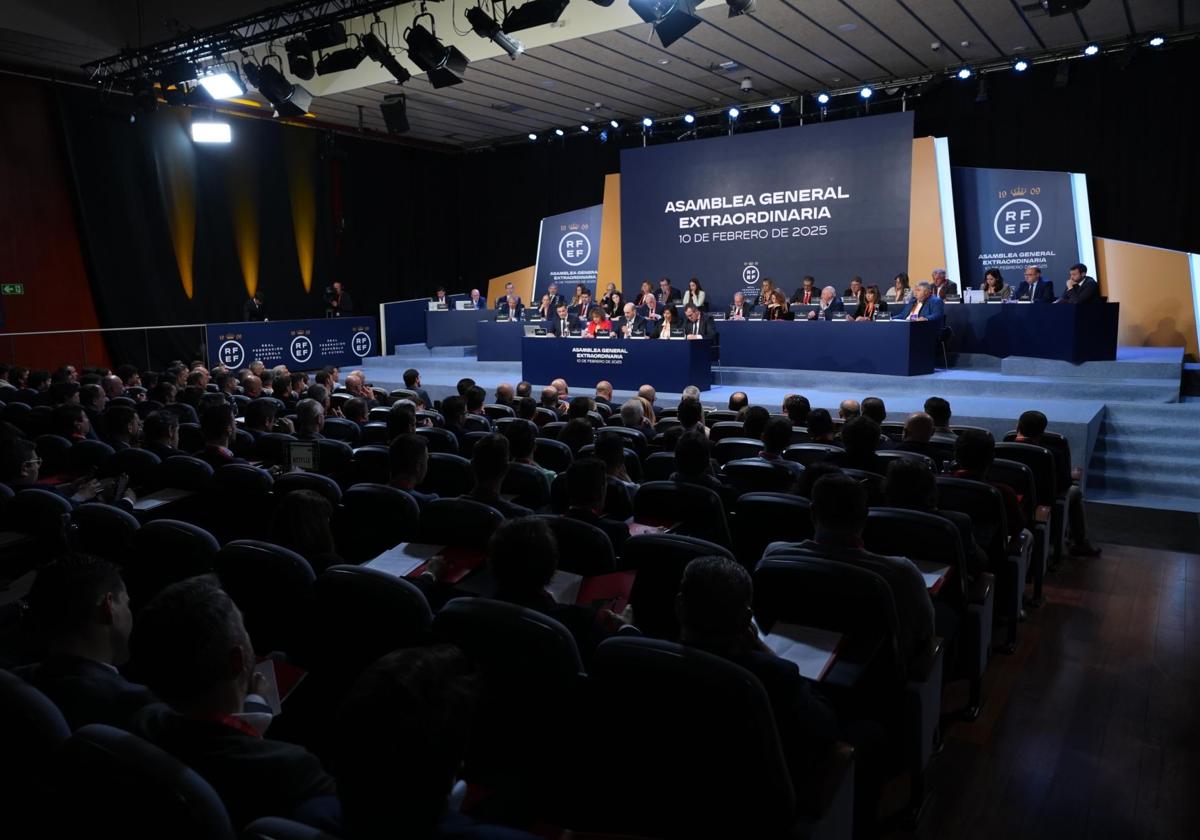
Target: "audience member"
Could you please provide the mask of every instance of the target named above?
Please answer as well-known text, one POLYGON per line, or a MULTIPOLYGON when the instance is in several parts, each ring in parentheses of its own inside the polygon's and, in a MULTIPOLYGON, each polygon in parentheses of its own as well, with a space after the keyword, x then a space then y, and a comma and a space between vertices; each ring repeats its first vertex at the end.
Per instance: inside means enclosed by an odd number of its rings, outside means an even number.
POLYGON ((543 467, 534 460, 533 456, 538 435, 537 427, 532 422, 513 422, 504 425, 503 434, 508 441, 510 462, 535 467, 546 475, 547 481, 552 481, 558 473, 554 471, 543 467))
POLYGON ((927 399, 924 404, 924 412, 929 415, 934 424, 934 430, 930 440, 936 443, 948 443, 952 445, 956 443, 957 437, 950 427, 951 415, 950 403, 943 398, 934 396, 927 399))
POLYGON ((861 470, 881 475, 887 470, 883 460, 877 456, 876 452, 880 437, 879 427, 871 420, 863 416, 856 416, 844 425, 841 437, 845 453, 840 463, 843 468, 861 470))
POLYGON ((717 493, 727 514, 732 510, 739 496, 737 489, 723 482, 715 475, 708 442, 702 432, 692 431, 682 434, 675 447, 675 471, 670 475, 670 480, 678 483, 696 485, 710 489, 717 493))
POLYGON ((64 438, 73 443, 82 440, 95 438, 88 412, 81 405, 68 403, 56 406, 53 410, 50 420, 50 432, 64 438))
POLYGON ((207 462, 216 469, 227 464, 238 463, 246 463, 244 459, 235 456, 229 447, 234 436, 235 426, 232 408, 226 404, 208 406, 201 416, 200 426, 204 441, 204 446, 200 452, 196 453, 197 457, 207 462))
POLYGON ((366 425, 369 420, 369 408, 366 402, 358 397, 353 397, 343 402, 340 412, 342 417, 353 422, 360 427, 366 425))
MULTIPOLYGON (((1065 495, 1067 510, 1067 525, 1069 540, 1069 554, 1076 556, 1098 556, 1101 550, 1088 542, 1082 490, 1072 482, 1067 488, 1065 495)), ((1040 411, 1033 410, 1022 413, 1018 420, 1016 442, 1042 446, 1048 423, 1046 415, 1040 411)), ((1050 505, 1054 501, 1038 499, 1039 503, 1050 505)))
POLYGON ((137 442, 140 426, 139 419, 135 410, 125 405, 111 405, 105 412, 103 419, 103 430, 104 440, 117 451, 132 447, 137 442))
POLYGON ((268 541, 291 550, 305 558, 315 573, 319 574, 329 567, 343 562, 337 553, 332 529, 333 507, 325 496, 313 490, 300 489, 288 492, 277 502, 268 541))
POLYGON ((603 381, 598 382, 595 388, 594 402, 604 405, 611 409, 613 406, 612 400, 613 394, 613 386, 609 381, 603 381))
POLYGON ((153 411, 146 416, 143 426, 143 448, 158 456, 161 461, 169 457, 184 454, 179 448, 179 423, 178 416, 169 412, 153 411))
POLYGON ((428 467, 428 445, 424 438, 412 432, 396 436, 390 443, 388 460, 391 485, 405 491, 416 500, 420 507, 437 498, 437 494, 425 493, 416 488, 424 481, 428 467))
POLYGON ((628 528, 625 523, 604 516, 608 483, 605 465, 599 460, 594 458, 585 458, 572 463, 567 471, 568 507, 565 516, 597 527, 608 536, 615 553, 619 555, 629 534, 628 528))
POLYGON ((401 435, 414 433, 416 428, 416 409, 415 404, 408 400, 398 400, 390 407, 387 417, 387 438, 389 442, 393 441, 401 435))
POLYGON ((814 409, 809 413, 807 426, 810 443, 834 444, 834 428, 831 416, 825 408, 814 409))
POLYGON ((737 391, 730 395, 728 402, 728 410, 733 411, 739 411, 749 405, 749 400, 748 396, 745 392, 737 391))
POLYGON ((432 407, 432 401, 427 393, 421 386, 420 374, 418 370, 413 368, 404 370, 403 377, 405 388, 416 393, 421 404, 421 408, 427 409, 432 407))
POLYGON ((782 410, 789 418, 794 427, 807 427, 808 419, 811 409, 810 402, 805 396, 798 394, 790 394, 783 400, 782 410))
POLYGON ((507 439, 501 434, 491 433, 477 441, 472 451, 471 466, 475 481, 473 489, 462 497, 489 505, 498 511, 506 518, 510 519, 532 515, 532 510, 505 500, 501 497, 501 488, 508 470, 509 458, 509 448, 507 439))
POLYGON ((501 383, 495 388, 494 399, 494 404, 499 405, 506 406, 511 408, 513 406, 515 397, 513 386, 509 383, 501 383))
POLYGON ((660 413, 660 409, 656 404, 656 391, 653 386, 646 384, 639 387, 638 392, 638 396, 650 404, 656 421, 660 413))
POLYGON ((811 500, 812 489, 816 482, 828 475, 843 475, 842 469, 836 462, 828 460, 821 460, 808 465, 797 481, 796 494, 811 500))
POLYGON ((897 450, 918 453, 932 459, 937 469, 941 469, 944 458, 943 451, 930 443, 934 430, 934 421, 926 412, 917 412, 910 415, 905 422, 901 442, 893 447, 897 450))
POLYGON ((838 415, 841 420, 848 421, 860 415, 861 409, 859 402, 853 399, 845 399, 840 403, 838 415))
POLYGON ((742 437, 760 440, 770 419, 770 413, 765 407, 752 405, 741 410, 738 415, 743 425, 742 437))
POLYGON ((703 421, 703 409, 698 397, 685 396, 679 403, 676 417, 683 431, 697 431, 703 433, 707 438, 709 431, 703 421))
POLYGON ((322 431, 324 427, 324 412, 320 403, 313 399, 306 398, 299 401, 296 405, 296 437, 300 440, 318 440, 323 438, 322 431))
POLYGON ((954 453, 955 465, 954 476, 976 480, 991 484, 1000 492, 1004 502, 1007 529, 1010 540, 1018 540, 1025 526, 1023 514, 1018 496, 1011 486, 1001 482, 989 481, 988 473, 995 456, 995 446, 993 437, 989 432, 979 429, 964 429, 957 439, 954 453))
POLYGON ((787 460, 783 456, 791 441, 792 427, 791 423, 788 419, 780 417, 771 417, 766 424, 761 437, 763 446, 758 455, 759 459, 790 473, 794 483, 804 471, 804 467, 799 463, 787 460))
POLYGON ((454 434, 460 451, 465 450, 465 445, 467 429, 465 427, 466 405, 464 399, 459 396, 449 396, 441 401, 441 411, 443 418, 444 428, 454 434))
POLYGON ((580 450, 585 446, 591 445, 594 441, 594 429, 589 420, 582 418, 577 418, 568 421, 566 425, 560 430, 558 440, 570 448, 573 456, 578 457, 580 450))

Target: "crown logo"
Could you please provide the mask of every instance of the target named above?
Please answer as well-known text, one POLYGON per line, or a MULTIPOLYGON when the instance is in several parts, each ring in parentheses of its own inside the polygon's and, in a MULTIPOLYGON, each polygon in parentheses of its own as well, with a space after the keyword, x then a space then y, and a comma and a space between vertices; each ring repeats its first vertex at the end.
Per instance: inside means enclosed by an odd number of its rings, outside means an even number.
POLYGON ((574 231, 579 229, 581 226, 577 223, 572 223, 567 226, 568 230, 574 231))
POLYGON ((1012 189, 1010 194, 1015 197, 1020 197, 1026 195, 1028 191, 1025 187, 1018 187, 1013 189, 1012 189))

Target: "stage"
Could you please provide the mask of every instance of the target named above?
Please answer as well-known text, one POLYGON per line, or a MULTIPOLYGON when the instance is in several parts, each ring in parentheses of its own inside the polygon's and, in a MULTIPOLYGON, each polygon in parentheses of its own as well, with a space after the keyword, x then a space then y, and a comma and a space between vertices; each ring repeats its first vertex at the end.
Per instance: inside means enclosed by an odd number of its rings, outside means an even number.
MULTIPOLYGON (((803 393, 814 406, 835 410, 842 399, 878 396, 886 401, 889 422, 900 422, 933 394, 950 400, 955 424, 982 426, 999 436, 1014 428, 1019 413, 1034 407, 1046 413, 1053 429, 1068 435, 1076 464, 1084 468, 1084 486, 1090 500, 1118 504, 1200 512, 1200 404, 1178 402, 1184 355, 1181 348, 1119 348, 1115 361, 1077 365, 1049 360, 960 354, 951 358, 952 368, 914 377, 758 368, 713 367, 714 385, 701 393, 705 408, 726 408, 730 393, 744 390, 751 401, 777 412, 788 393, 803 393)), ((491 395, 499 382, 515 384, 521 380, 520 362, 479 362, 472 347, 427 348, 422 344, 393 347, 394 355, 373 358, 363 366, 370 383, 385 388, 403 387, 402 374, 409 367, 420 369, 423 386, 435 400, 453 393, 458 379, 469 375, 491 395)), ((572 395, 590 395, 596 383, 567 381, 572 395)), ((678 391, 658 393, 662 403, 673 407, 680 395, 678 391)), ((618 402, 632 395, 632 390, 617 390, 614 400, 618 402)))

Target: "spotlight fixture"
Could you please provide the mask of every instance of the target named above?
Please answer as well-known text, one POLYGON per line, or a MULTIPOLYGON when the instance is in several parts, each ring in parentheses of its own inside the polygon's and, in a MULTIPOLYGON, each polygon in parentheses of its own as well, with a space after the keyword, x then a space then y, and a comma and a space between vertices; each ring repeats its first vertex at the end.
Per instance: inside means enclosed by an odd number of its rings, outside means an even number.
POLYGON ((1037 0, 1039 1, 1020 7, 1027 12, 1041 10, 1051 17, 1071 13, 1081 10, 1089 4, 1091 0, 1037 0))
POLYGON ((171 85, 177 85, 181 83, 194 81, 199 75, 195 64, 191 60, 184 59, 175 61, 161 68, 158 74, 158 80, 164 90, 171 85))
POLYGON ((613 129, 617 129, 620 127, 618 121, 614 120, 610 120, 610 125, 613 129))
POLYGON ((310 50, 327 50, 345 44, 348 40, 344 25, 337 21, 309 30, 305 34, 304 38, 310 50))
POLYGON ((771 114, 777 116, 781 114, 782 108, 779 103, 772 103, 769 107, 771 114))
POLYGON ((740 110, 735 106, 729 108, 727 114, 730 120, 736 120, 740 115, 740 110))
MULTIPOLYGON (((413 24, 404 34, 410 60, 426 73, 434 89, 460 84, 468 64, 468 59, 456 47, 442 44, 434 32, 415 22, 416 18, 413 24)), ((433 18, 431 14, 424 12, 416 17, 428 16, 433 27, 433 18)))
POLYGON ((504 19, 503 26, 504 32, 510 33, 556 22, 560 17, 568 4, 569 0, 530 0, 509 12, 504 19))
POLYGON ((474 6, 467 9, 465 14, 468 21, 477 35, 490 40, 506 52, 512 60, 526 49, 521 42, 505 32, 499 24, 479 6, 474 6))
POLYGON ((865 86, 859 90, 859 95, 863 100, 868 100, 872 97, 874 92, 872 88, 868 86, 865 86))
POLYGON ((382 40, 372 31, 363 36, 362 45, 366 52, 367 56, 390 72, 399 84, 403 84, 411 78, 411 74, 398 60, 392 53, 386 41, 386 30, 382 40))
POLYGON ((555 131, 556 136, 561 137, 563 137, 565 133, 563 129, 559 128, 556 128, 555 131))
POLYGON ((322 76, 355 69, 363 60, 366 56, 366 51, 361 44, 361 39, 354 35, 357 45, 321 55, 317 64, 316 71, 317 75, 322 76))
POLYGON ((1156 48, 1161 47, 1165 44, 1165 37, 1156 35, 1150 38, 1148 42, 1148 46, 1156 48))
POLYGON ((527 138, 531 141, 536 141, 538 138, 537 134, 533 133, 529 133, 527 138))
POLYGON ((648 117, 644 117, 641 122, 644 128, 649 129, 653 124, 653 120, 648 117))
POLYGON ((1097 55, 1100 51, 1100 47, 1095 44, 1089 44, 1084 48, 1083 53, 1086 56, 1091 57, 1097 55))
POLYGON ((245 91, 235 70, 231 69, 203 76, 198 80, 200 85, 214 100, 224 100, 244 95, 245 91))
POLYGON ((579 127, 581 132, 586 133, 590 132, 590 127, 586 124, 581 124, 579 127))
POLYGON ((192 122, 191 129, 193 142, 204 144, 229 144, 232 138, 230 124, 226 122, 206 121, 192 122))
POLYGON ((651 23, 663 47, 669 46, 702 21, 695 13, 696 0, 629 0, 630 8, 646 22, 651 23))
POLYGON ((744 14, 749 14, 755 11, 756 0, 726 0, 729 9, 728 16, 730 18, 744 14))
POLYGON ((962 67, 957 71, 956 75, 958 79, 962 80, 966 80, 972 77, 972 70, 967 67, 962 67))
MULTIPOLYGON (((275 116, 304 116, 312 102, 312 94, 301 86, 290 83, 270 60, 269 55, 261 65, 256 66, 257 79, 256 86, 275 108, 275 116)), ((247 76, 253 82, 255 77, 244 64, 243 69, 247 71, 247 76)), ((276 61, 282 62, 275 56, 276 61)))
POLYGON ((315 74, 315 67, 312 57, 312 48, 307 39, 302 36, 285 42, 284 48, 288 56, 288 67, 291 75, 303 80, 311 80, 315 74))
POLYGON ((380 111, 385 123, 388 133, 395 134, 407 133, 410 127, 406 112, 406 98, 404 94, 392 94, 384 97, 380 107, 380 111))
POLYGON ((690 125, 695 122, 695 116, 690 113, 684 115, 683 119, 686 124, 690 125))
POLYGON ((1013 70, 1018 73, 1022 73, 1026 71, 1029 67, 1029 63, 1023 59, 1018 59, 1013 65, 1013 70))
POLYGON ((819 105, 824 106, 828 105, 830 101, 830 94, 822 92, 816 96, 816 100, 819 105))

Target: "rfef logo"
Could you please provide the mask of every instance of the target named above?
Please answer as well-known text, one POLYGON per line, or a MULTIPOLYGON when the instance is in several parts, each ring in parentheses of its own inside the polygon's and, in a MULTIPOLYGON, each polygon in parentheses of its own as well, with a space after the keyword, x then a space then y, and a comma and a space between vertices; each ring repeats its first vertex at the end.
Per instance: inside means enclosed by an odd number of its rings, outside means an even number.
POLYGON ((290 353, 293 359, 298 363, 306 363, 311 359, 313 352, 313 343, 306 335, 298 335, 292 341, 290 347, 290 353))
POLYGON ((994 230, 998 238, 1007 245, 1018 246, 1028 243, 1036 237, 1042 225, 1042 213, 1037 204, 1027 198, 1017 198, 1008 201, 999 208, 994 220, 994 230))
POLYGON ((581 265, 590 258, 592 247, 589 238, 583 233, 579 231, 570 231, 561 238, 558 248, 560 257, 565 264, 574 267, 581 265))
POLYGON ((242 344, 233 340, 229 340, 220 345, 218 352, 218 358, 220 363, 230 368, 240 368, 245 360, 245 352, 242 344))
POLYGON ((372 348, 372 343, 370 334, 364 331, 355 333, 351 339, 351 349, 354 354, 361 358, 367 356, 370 352, 372 348))
POLYGON ((748 285, 752 285, 758 282, 762 276, 757 264, 752 263, 745 266, 742 272, 742 278, 744 283, 748 285))

